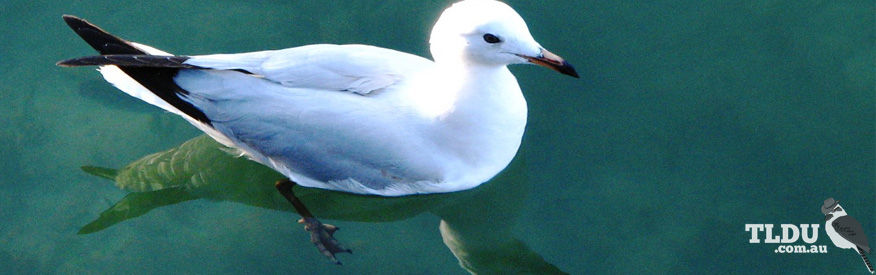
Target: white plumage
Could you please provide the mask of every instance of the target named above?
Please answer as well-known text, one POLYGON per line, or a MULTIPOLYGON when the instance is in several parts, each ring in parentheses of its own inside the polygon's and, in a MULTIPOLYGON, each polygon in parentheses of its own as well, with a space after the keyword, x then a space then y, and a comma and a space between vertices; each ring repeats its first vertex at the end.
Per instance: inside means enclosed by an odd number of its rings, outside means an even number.
MULTIPOLYGON (((392 196, 465 190, 487 181, 507 166, 517 152, 526 125, 527 107, 519 86, 505 65, 517 63, 535 63, 577 77, 571 66, 560 58, 543 49, 531 36, 521 17, 505 4, 490 0, 468 0, 455 4, 444 12, 434 28, 430 43, 435 61, 397 51, 364 45, 311 45, 287 49, 246 53, 191 56, 182 63, 204 69, 180 68, 171 81, 188 93, 177 95, 209 117, 209 123, 194 118, 162 99, 115 65, 105 65, 99 68, 105 79, 126 93, 181 116, 223 144, 240 150, 249 157, 282 173, 300 185, 365 194, 392 196)), ((171 55, 140 43, 133 46, 151 55, 171 55)))

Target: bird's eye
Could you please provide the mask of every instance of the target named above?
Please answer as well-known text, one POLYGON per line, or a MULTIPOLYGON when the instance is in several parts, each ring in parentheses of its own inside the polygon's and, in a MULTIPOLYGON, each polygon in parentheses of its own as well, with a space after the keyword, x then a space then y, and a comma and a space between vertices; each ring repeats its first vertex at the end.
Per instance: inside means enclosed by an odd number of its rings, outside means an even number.
POLYGON ((501 39, 494 35, 489 33, 488 33, 483 36, 484 41, 488 43, 493 44, 501 42, 501 39))

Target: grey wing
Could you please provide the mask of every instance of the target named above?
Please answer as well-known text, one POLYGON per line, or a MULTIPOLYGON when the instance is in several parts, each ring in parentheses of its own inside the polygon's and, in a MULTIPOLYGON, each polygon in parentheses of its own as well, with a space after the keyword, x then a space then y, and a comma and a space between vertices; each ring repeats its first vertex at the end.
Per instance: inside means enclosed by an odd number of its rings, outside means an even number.
POLYGON ((212 118, 214 128, 232 140, 237 146, 256 160, 281 172, 285 170, 321 182, 339 182, 352 179, 371 189, 383 190, 397 183, 424 181, 439 181, 441 173, 436 168, 440 164, 426 146, 416 142, 407 142, 412 131, 403 123, 399 123, 395 112, 373 99, 349 93, 338 93, 312 89, 291 88, 238 73, 226 71, 182 70, 175 79, 180 86, 192 92, 187 98, 212 118))
POLYGON ((184 60, 184 65, 205 68, 235 70, 253 74, 286 87, 333 91, 342 91, 365 95, 381 89, 389 87, 403 80, 412 73, 432 66, 433 62, 421 57, 388 49, 364 45, 341 45, 317 44, 279 50, 234 54, 222 54, 191 56, 184 60))
POLYGON ((862 225, 856 220, 850 216, 843 216, 836 219, 832 224, 837 233, 857 246, 861 248, 868 253, 870 253, 870 249, 866 235, 864 233, 862 225))

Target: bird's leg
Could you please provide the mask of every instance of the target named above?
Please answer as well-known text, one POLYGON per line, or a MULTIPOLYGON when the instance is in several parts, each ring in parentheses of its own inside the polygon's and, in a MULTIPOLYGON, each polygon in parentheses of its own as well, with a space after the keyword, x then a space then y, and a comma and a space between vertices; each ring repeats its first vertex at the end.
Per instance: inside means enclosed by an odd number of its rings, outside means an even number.
POLYGON ((305 206, 294 194, 292 190, 296 183, 288 179, 276 181, 275 186, 278 190, 293 206, 302 217, 298 222, 304 225, 305 230, 311 233, 311 241, 323 255, 327 256, 330 260, 336 264, 342 264, 335 258, 335 253, 342 253, 340 252, 352 253, 352 251, 343 247, 333 236, 334 232, 339 228, 329 224, 323 224, 315 218, 305 206))

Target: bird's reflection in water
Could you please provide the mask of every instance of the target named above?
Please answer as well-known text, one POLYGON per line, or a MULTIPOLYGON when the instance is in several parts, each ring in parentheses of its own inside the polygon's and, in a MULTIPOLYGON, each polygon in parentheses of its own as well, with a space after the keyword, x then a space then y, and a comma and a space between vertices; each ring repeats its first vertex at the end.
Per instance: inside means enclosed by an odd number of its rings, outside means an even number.
MULTIPOLYGON (((366 196, 295 186, 295 193, 316 216, 329 219, 364 222, 383 222, 403 220, 425 212, 433 213, 441 218, 439 229, 444 242, 465 269, 473 273, 526 273, 549 274, 563 273, 511 234, 512 229, 529 187, 523 162, 519 157, 505 171, 490 182, 472 190, 454 193, 395 197, 366 196)), ((236 202, 258 207, 293 212, 293 208, 277 191, 273 183, 285 177, 264 166, 231 154, 222 146, 207 136, 200 136, 170 150, 146 156, 118 170, 89 166, 82 167, 88 173, 113 180, 119 188, 132 192, 100 215, 98 219, 84 226, 78 233, 85 234, 97 232, 125 220, 140 216, 156 208, 196 199, 204 199, 236 202)))

